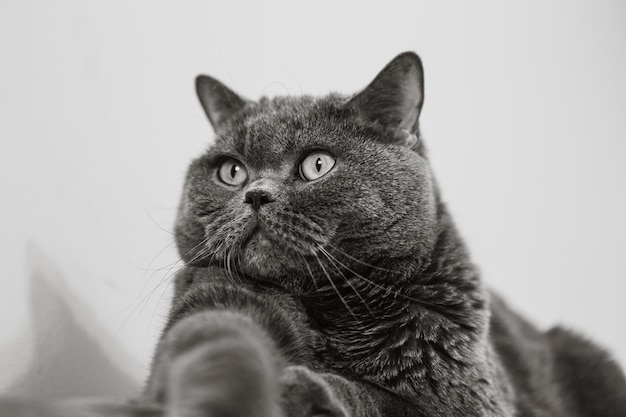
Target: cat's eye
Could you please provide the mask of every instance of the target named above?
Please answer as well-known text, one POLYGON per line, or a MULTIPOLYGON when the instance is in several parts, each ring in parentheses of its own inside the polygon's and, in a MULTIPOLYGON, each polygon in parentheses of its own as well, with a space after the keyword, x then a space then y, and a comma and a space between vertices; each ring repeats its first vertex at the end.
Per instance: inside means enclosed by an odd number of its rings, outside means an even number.
POLYGON ((321 151, 315 151, 308 155, 301 163, 299 168, 300 176, 307 181, 312 181, 322 177, 332 170, 336 162, 335 158, 327 152, 321 151))
POLYGON ((223 161, 220 166, 218 172, 218 178, 226 184, 233 186, 237 186, 243 184, 246 180, 248 176, 247 171, 245 167, 242 163, 237 160, 233 158, 228 158, 223 161))

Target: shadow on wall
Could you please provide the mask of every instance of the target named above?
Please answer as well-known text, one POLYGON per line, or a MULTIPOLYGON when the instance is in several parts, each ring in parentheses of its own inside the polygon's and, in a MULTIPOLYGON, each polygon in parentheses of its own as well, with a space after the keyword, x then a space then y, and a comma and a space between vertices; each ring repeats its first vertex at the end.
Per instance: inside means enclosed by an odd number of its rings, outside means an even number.
MULTIPOLYGON (((104 331, 86 305, 71 292, 66 282, 58 272, 54 265, 35 244, 29 243, 26 249, 26 258, 28 265, 30 320, 31 325, 29 338, 24 338, 32 344, 32 357, 27 369, 19 372, 22 376, 15 381, 3 395, 36 397, 41 399, 87 396, 132 396, 138 392, 138 385, 113 362, 110 358, 123 356, 120 346, 116 345, 114 338, 109 338, 107 350, 92 336, 104 331)), ((7 361, 11 359, 1 351, 0 357, 7 361)), ((105 336, 100 340, 107 340, 105 336)))

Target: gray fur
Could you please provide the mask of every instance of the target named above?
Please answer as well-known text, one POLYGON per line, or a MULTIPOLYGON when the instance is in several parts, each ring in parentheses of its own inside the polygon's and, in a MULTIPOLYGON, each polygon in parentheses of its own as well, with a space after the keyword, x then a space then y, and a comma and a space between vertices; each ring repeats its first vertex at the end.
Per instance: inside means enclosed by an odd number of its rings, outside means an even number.
MULTIPOLYGON (((620 369, 602 349, 559 327, 544 334, 511 311, 499 298, 485 290, 448 213, 435 184, 419 132, 418 118, 423 102, 423 71, 418 56, 405 52, 389 63, 366 89, 353 97, 339 96, 261 99, 257 104, 240 98, 213 78, 203 76, 199 96, 218 136, 213 146, 190 165, 175 232, 181 256, 189 266, 177 277, 177 289, 168 325, 147 390, 148 399, 168 403, 168 372, 176 372, 175 353, 168 347, 173 334, 210 345, 214 340, 203 335, 218 326, 240 328, 239 320, 222 318, 220 323, 182 335, 178 324, 235 312, 248 319, 252 341, 232 342, 232 354, 246 343, 278 358, 267 379, 276 372, 279 395, 252 388, 238 398, 241 402, 278 404, 286 416, 406 416, 626 416, 626 383, 620 369), (337 160, 332 172, 310 183, 298 177, 298 164, 313 149, 328 150, 337 160), (234 157, 246 167, 248 178, 240 187, 222 185, 215 172, 225 157, 234 157), (244 196, 250 189, 272 195, 271 203, 251 207, 244 196)), ((234 403, 229 415, 243 415, 234 403)), ((214 388, 203 385, 209 395, 214 388)), ((253 369, 260 373, 261 361, 253 369)))

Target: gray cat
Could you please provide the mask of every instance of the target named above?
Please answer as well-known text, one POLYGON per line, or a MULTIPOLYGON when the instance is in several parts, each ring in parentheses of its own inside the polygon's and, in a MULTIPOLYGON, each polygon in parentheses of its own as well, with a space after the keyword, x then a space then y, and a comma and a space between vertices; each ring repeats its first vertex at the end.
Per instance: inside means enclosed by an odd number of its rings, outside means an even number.
MULTIPOLYGON (((506 307, 502 300, 484 288, 440 196, 419 131, 419 117, 423 101, 423 72, 419 57, 406 52, 393 59, 361 93, 349 98, 339 96, 260 99, 258 103, 243 99, 212 77, 200 76, 196 81, 198 96, 217 135, 214 145, 190 165, 176 222, 176 242, 186 266, 176 277, 174 301, 142 401, 119 407, 111 415, 155 415, 227 417, 506 416, 626 416, 626 381, 617 364, 602 349, 559 326, 543 333, 506 307)), ((93 406, 90 412, 106 414, 110 408, 93 406)))
POLYGON ((174 302, 146 392, 147 398, 184 412, 175 415, 257 416, 626 416, 626 382, 620 369, 603 350, 561 327, 542 332, 507 308, 501 299, 484 288, 439 194, 419 132, 419 117, 423 101, 423 73, 420 59, 413 53, 403 53, 390 62, 362 92, 348 99, 340 96, 261 99, 257 104, 244 99, 210 76, 197 77, 197 93, 217 136, 215 144, 189 167, 176 226, 176 241, 187 266, 177 277, 174 302))

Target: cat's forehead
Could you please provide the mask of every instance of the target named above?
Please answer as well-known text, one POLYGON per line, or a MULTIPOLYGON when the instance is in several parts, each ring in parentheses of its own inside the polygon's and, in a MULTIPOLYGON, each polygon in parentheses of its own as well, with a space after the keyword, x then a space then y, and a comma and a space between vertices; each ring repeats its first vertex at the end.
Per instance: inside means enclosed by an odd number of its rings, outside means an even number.
POLYGON ((230 128, 216 139, 216 148, 229 151, 245 159, 249 163, 265 166, 275 164, 279 164, 289 157, 297 158, 299 154, 308 149, 335 147, 346 133, 349 117, 343 108, 344 99, 338 96, 330 96, 320 99, 315 99, 307 96, 294 98, 281 97, 269 99, 263 99, 247 108, 233 123, 230 128))

